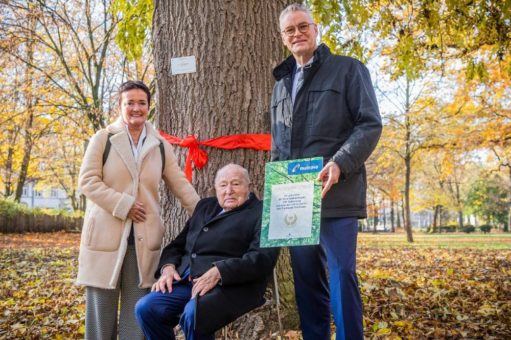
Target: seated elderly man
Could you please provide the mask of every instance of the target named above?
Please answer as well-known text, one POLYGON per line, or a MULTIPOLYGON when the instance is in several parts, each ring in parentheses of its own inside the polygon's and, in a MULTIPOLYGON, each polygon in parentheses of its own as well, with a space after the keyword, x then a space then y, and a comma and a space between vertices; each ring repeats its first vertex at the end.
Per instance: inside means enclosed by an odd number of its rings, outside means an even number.
POLYGON ((152 286, 152 292, 138 301, 135 310, 137 319, 147 339, 176 339, 172 329, 179 322, 188 340, 193 339, 214 339, 214 332, 245 313, 263 304, 267 280, 276 262, 278 255, 278 249, 259 249, 261 224, 262 204, 249 189, 250 181, 247 170, 238 165, 230 164, 218 170, 215 180, 216 197, 211 197, 199 201, 191 217, 180 234, 163 250, 155 276, 159 280, 152 286))

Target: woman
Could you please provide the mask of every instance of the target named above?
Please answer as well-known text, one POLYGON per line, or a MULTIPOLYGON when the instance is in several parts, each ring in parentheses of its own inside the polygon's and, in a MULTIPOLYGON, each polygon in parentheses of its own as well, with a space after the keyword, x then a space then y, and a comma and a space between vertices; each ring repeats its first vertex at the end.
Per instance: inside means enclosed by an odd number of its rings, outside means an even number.
POLYGON ((98 131, 91 139, 85 154, 79 177, 79 189, 89 199, 81 237, 77 283, 86 286, 86 302, 85 339, 115 339, 117 335, 117 310, 120 295, 119 339, 143 339, 143 335, 136 322, 134 315, 134 307, 137 300, 145 294, 155 281, 154 273, 158 263, 164 228, 161 218, 158 189, 161 178, 187 211, 191 215, 199 197, 179 167, 170 145, 163 139, 147 120, 151 98, 149 89, 141 81, 128 81, 121 85, 119 92, 120 117, 105 129, 98 131))

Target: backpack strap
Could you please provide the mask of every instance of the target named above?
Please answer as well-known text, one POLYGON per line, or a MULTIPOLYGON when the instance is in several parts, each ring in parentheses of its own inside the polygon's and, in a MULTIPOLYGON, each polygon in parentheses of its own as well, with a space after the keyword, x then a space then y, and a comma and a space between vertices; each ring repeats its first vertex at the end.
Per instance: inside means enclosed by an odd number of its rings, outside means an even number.
POLYGON ((161 140, 159 146, 162 162, 162 174, 163 174, 165 167, 166 163, 165 152, 164 146, 162 141, 161 140))
MULTIPOLYGON (((109 132, 102 158, 102 161, 103 167, 108 157, 110 151, 111 145, 110 137, 114 134, 109 132)), ((164 171, 166 163, 165 152, 164 146, 162 141, 161 140, 159 146, 162 162, 162 174, 164 171)))
POLYGON ((110 137, 114 134, 112 133, 108 133, 108 137, 106 142, 105 147, 103 154, 102 161, 103 166, 105 164, 109 154, 111 146, 111 144, 110 137))

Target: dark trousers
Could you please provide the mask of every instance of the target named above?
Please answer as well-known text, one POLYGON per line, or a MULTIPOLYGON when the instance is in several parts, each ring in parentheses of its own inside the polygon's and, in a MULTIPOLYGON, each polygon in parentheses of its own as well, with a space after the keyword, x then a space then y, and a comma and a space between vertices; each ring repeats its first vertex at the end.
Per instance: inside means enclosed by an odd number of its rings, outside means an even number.
POLYGON ((147 339, 150 340, 169 339, 174 340, 175 336, 173 329, 179 322, 187 340, 214 340, 214 334, 197 334, 194 329, 195 323, 196 299, 191 299, 192 283, 188 281, 188 277, 184 275, 182 280, 173 284, 173 289, 171 293, 151 292, 138 301, 135 307, 135 314, 138 322, 147 339))
POLYGON ((320 245, 314 246, 302 246, 290 247, 290 251, 295 285, 296 297, 299 313, 302 332, 304 340, 330 340, 330 313, 332 312, 336 326, 336 340, 347 340, 363 339, 362 305, 356 273, 356 250, 358 227, 358 222, 356 218, 323 218, 321 222, 320 245), (327 276, 327 267, 329 280, 327 276))

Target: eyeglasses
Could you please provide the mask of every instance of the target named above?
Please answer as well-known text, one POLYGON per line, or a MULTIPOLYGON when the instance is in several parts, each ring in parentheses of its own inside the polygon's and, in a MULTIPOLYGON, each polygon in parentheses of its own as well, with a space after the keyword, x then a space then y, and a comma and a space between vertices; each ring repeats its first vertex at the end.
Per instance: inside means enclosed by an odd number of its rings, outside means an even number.
POLYGON ((280 32, 283 33, 289 37, 294 35, 296 34, 296 30, 297 28, 300 33, 304 33, 308 32, 310 24, 311 25, 315 25, 315 23, 302 23, 296 26, 292 26, 288 27, 282 31, 280 32))

